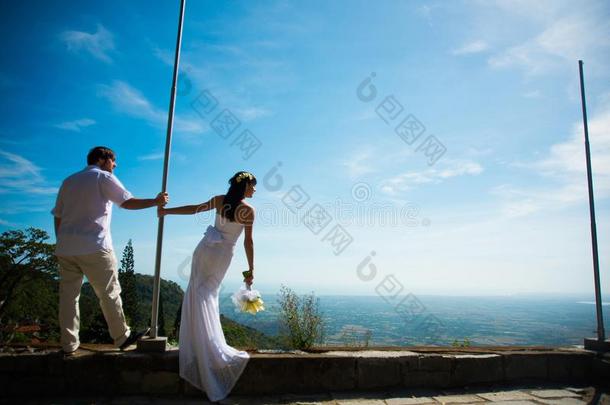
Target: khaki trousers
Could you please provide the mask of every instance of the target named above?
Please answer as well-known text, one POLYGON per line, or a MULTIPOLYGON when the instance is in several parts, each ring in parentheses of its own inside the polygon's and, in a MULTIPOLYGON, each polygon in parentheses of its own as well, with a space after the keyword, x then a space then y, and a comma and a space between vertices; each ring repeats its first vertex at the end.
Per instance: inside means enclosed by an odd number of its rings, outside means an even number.
POLYGON ((79 338, 80 321, 79 300, 84 275, 86 276, 97 296, 111 336, 116 347, 120 346, 130 334, 130 329, 126 323, 120 295, 121 290, 118 279, 118 273, 117 260, 112 250, 102 250, 91 254, 72 256, 58 256, 60 281, 59 286, 59 321, 61 333, 61 347, 66 352, 71 352, 77 349, 80 343, 79 338))

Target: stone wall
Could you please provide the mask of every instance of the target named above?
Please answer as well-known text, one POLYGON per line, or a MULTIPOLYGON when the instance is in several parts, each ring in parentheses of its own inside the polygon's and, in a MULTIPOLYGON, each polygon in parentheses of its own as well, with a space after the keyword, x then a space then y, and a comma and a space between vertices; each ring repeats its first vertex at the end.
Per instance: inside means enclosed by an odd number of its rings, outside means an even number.
MULTIPOLYGON (((253 353, 247 367, 233 392, 241 395, 258 394, 312 393, 348 390, 372 390, 404 387, 445 388, 478 385, 535 382, 555 382, 603 386, 610 384, 610 359, 601 357, 593 352, 581 350, 507 350, 484 353, 457 353, 447 350, 417 352, 409 350, 367 351, 330 351, 319 353, 287 354, 269 354, 253 353)), ((26 397, 68 395, 125 395, 164 394, 198 396, 203 394, 178 377, 178 350, 159 354, 107 351, 88 352, 72 357, 65 358, 58 352, 22 354, 0 354, 0 389, 4 397, 26 397)))

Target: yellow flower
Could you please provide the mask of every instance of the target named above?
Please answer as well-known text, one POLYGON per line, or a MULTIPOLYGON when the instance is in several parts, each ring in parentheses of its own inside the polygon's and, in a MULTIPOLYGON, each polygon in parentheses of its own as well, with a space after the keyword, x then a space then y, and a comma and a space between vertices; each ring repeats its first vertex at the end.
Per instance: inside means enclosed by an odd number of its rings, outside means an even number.
POLYGON ((265 310, 264 305, 264 301, 263 303, 262 299, 258 298, 258 299, 251 301, 244 301, 241 309, 243 312, 247 312, 252 314, 254 315, 259 312, 265 310))
POLYGON ((239 183, 244 179, 246 178, 251 181, 253 178, 252 174, 251 174, 247 172, 241 172, 236 178, 236 182, 239 183))

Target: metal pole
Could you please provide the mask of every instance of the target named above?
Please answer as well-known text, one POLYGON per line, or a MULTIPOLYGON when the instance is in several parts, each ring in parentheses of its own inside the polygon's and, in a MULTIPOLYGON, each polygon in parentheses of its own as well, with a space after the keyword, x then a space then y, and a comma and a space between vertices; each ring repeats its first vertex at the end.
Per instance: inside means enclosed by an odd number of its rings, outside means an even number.
POLYGON ((601 291, 599 269, 598 249, 594 203, 593 184, 590 151, 586 107, 584 81, 583 68, 583 61, 579 59, 580 87, 584 129, 585 145, 586 161, 588 184, 588 190, 590 214, 591 230, 594 277, 597 318, 597 337, 599 342, 605 341, 605 334, 603 320, 601 291))
MULTIPOLYGON (((169 108, 163 172, 162 186, 161 191, 166 192, 170 155, 172 134, 177 83, 179 67, 180 52, 182 37, 182 31, 185 7, 185 0, 181 0, 180 12, 176 47, 175 52, 173 76, 169 108)), ((158 328, 158 318, 160 287, 160 271, 162 252, 162 246, 164 223, 164 218, 160 217, 158 220, 157 245, 156 249, 155 270, 152 303, 151 329, 150 338, 157 338, 158 328)))

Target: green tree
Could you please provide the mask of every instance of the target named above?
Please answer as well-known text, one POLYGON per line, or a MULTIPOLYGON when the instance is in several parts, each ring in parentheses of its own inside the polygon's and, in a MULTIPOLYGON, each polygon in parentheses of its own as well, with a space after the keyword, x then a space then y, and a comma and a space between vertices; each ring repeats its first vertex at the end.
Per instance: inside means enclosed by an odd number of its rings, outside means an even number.
POLYGON ((140 299, 138 291, 135 270, 134 251, 131 239, 130 239, 125 247, 123 251, 121 262, 121 266, 119 270, 119 281, 121 285, 121 296, 123 304, 123 309, 129 324, 130 324, 134 327, 140 327, 142 322, 140 307, 140 299))
POLYGON ((44 242, 50 237, 44 230, 33 228, 28 228, 24 230, 14 230, 3 232, 0 236, 0 321, 21 287, 25 284, 39 278, 42 274, 57 280, 58 275, 57 264, 54 254, 55 245, 44 242))
POLYGON ((167 336, 167 334, 165 324, 165 315, 163 306, 164 298, 163 300, 163 295, 161 292, 159 295, 159 305, 158 330, 158 334, 161 336, 167 336))
POLYGON ((80 311, 80 338, 81 342, 94 343, 112 343, 113 341, 109 334, 107 324, 100 307, 98 298, 89 282, 86 282, 82 285, 79 303, 80 311))
POLYGON ((181 318, 182 305, 181 301, 178 309, 174 318, 173 327, 171 335, 169 337, 172 339, 177 341, 179 338, 179 334, 181 318))
POLYGON ((280 324, 280 333, 289 346, 298 349, 309 349, 317 342, 322 342, 324 335, 324 325, 322 316, 319 309, 319 300, 315 298, 314 293, 300 297, 289 288, 283 285, 280 290, 279 305, 280 303, 280 312, 279 316, 280 324))

